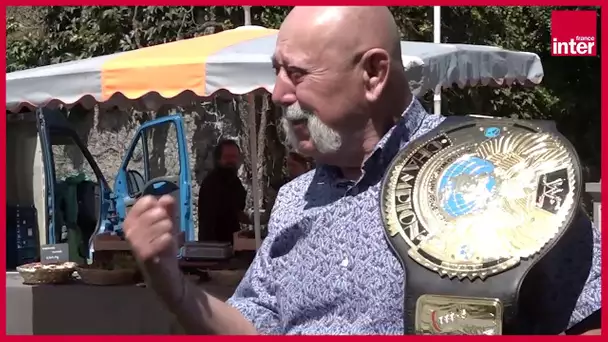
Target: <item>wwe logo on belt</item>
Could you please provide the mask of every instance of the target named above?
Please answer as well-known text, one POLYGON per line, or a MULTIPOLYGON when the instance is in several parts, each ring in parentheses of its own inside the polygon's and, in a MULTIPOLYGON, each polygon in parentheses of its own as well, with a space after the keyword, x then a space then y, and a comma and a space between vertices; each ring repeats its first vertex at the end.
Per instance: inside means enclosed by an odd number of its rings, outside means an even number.
POLYGON ((564 183, 564 179, 556 179, 552 181, 547 181, 546 175, 543 175, 542 181, 543 191, 539 199, 539 204, 542 206, 546 199, 548 199, 550 204, 554 205, 557 210, 561 205, 562 200, 560 197, 556 196, 562 192, 563 192, 562 184, 564 183))
POLYGON ((566 194, 570 191, 570 185, 568 181, 568 173, 566 169, 561 169, 542 175, 538 185, 536 198, 537 202, 537 206, 547 211, 555 214, 561 207, 566 198, 566 194))

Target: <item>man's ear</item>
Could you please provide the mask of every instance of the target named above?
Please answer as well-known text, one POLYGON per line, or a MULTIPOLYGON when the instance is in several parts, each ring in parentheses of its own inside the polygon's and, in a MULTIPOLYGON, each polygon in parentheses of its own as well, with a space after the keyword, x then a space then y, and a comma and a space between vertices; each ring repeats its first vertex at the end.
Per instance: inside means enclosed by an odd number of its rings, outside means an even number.
POLYGON ((389 54, 384 50, 379 48, 375 48, 364 53, 361 59, 361 63, 363 74, 363 78, 365 89, 365 95, 367 100, 374 103, 381 95, 386 85, 390 68, 391 68, 389 54))

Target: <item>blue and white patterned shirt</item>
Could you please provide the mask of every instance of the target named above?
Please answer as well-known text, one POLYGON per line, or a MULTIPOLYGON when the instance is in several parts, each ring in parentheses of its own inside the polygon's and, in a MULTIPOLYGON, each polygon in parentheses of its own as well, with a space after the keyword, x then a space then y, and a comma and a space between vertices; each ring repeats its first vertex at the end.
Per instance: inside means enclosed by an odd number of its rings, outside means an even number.
MULTIPOLYGON (((269 232, 252 264, 232 297, 227 302, 237 309, 263 334, 403 334, 404 270, 390 249, 384 235, 379 205, 380 182, 389 164, 397 152, 410 142, 440 124, 444 117, 427 113, 419 102, 414 99, 399 122, 381 139, 374 152, 364 163, 362 176, 356 183, 339 178, 336 170, 324 165, 295 179, 281 188, 269 223, 269 232)), ((542 304, 533 306, 539 310, 534 313, 541 325, 539 333, 558 334, 601 308, 600 271, 600 234, 588 220, 576 229, 569 229, 578 233, 566 238, 573 244, 560 244, 567 252, 554 251, 552 260, 548 261, 537 287, 542 289, 542 304)))

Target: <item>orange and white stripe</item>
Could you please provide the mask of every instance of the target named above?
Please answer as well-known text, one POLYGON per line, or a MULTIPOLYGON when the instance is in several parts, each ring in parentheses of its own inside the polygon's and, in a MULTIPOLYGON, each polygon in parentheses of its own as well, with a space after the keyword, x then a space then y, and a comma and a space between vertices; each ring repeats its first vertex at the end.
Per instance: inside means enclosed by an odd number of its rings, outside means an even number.
MULTIPOLYGON (((164 104, 181 104, 225 92, 237 95, 243 95, 257 90, 272 91, 275 77, 270 60, 276 43, 277 31, 255 26, 245 26, 215 34, 163 44, 122 53, 41 67, 7 74, 7 110, 17 111, 24 107, 55 107, 61 104, 69 106, 80 104, 88 108, 98 103, 104 106, 133 107, 143 106, 147 109, 155 109, 164 104)), ((494 47, 467 45, 437 44, 422 42, 402 42, 403 62, 416 93, 455 86, 488 85, 509 85, 515 82, 534 85, 542 80, 543 70, 539 57, 533 53, 509 51, 494 47)))

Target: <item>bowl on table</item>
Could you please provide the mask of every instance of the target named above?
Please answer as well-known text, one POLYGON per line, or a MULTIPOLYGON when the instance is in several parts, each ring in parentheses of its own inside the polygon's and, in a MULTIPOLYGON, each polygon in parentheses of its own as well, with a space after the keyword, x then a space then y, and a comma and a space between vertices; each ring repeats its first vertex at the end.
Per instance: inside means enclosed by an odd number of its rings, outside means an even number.
POLYGON ((72 280, 72 276, 77 266, 77 264, 73 262, 68 262, 53 264, 43 264, 39 262, 35 262, 33 263, 25 264, 17 267, 17 270, 23 279, 23 283, 28 285, 43 284, 57 284, 66 283, 72 280))

